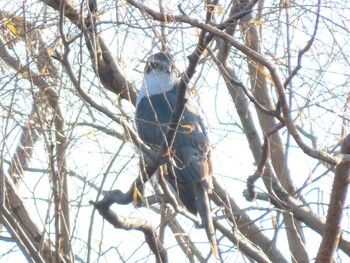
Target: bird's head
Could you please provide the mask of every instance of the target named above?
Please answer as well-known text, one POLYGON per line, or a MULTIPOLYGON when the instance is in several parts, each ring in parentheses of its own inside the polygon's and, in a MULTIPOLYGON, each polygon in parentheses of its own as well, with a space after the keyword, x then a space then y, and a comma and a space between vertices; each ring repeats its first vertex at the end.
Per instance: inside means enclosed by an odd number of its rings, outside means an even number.
POLYGON ((160 52, 150 56, 145 67, 144 73, 145 75, 152 74, 160 74, 164 73, 169 75, 174 74, 174 72, 173 57, 168 53, 164 52, 160 52))
POLYGON ((144 77, 143 84, 140 90, 138 95, 136 105, 145 96, 150 96, 158 94, 164 93, 171 90, 174 86, 177 81, 176 72, 174 67, 173 58, 170 54, 164 52, 160 52, 150 56, 146 64, 144 72, 144 77))

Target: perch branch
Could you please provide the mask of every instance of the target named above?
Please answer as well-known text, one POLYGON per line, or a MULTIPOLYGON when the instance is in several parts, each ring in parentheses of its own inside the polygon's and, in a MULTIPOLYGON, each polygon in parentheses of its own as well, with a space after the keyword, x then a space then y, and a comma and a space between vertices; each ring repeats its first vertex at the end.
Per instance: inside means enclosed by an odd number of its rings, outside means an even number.
POLYGON ((142 232, 145 236, 145 240, 150 248, 154 254, 156 258, 156 262, 163 262, 161 263, 167 262, 167 254, 165 249, 159 240, 156 236, 155 231, 150 223, 145 220, 141 218, 126 218, 115 213, 110 209, 102 205, 102 206, 95 202, 91 201, 90 200, 90 204, 94 205, 104 219, 106 220, 116 228, 127 230, 137 230, 142 232))

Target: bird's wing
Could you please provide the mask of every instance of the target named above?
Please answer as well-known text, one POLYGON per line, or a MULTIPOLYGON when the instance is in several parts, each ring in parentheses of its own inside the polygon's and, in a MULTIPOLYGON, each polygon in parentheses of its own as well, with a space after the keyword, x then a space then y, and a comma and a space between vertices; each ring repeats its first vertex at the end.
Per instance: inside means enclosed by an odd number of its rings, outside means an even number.
MULTIPOLYGON (((194 214, 199 213, 212 248, 213 253, 217 258, 218 252, 217 243, 210 208, 208 193, 211 189, 212 185, 212 167, 211 163, 209 142, 203 121, 195 108, 191 103, 187 103, 178 127, 174 141, 171 149, 172 161, 167 163, 167 179, 178 194, 182 202, 189 211, 194 214)), ((142 98, 137 106, 136 115, 136 123, 140 137, 148 144, 154 146, 160 146, 168 129, 168 125, 176 102, 176 89, 164 94, 160 94, 142 98)))
MULTIPOLYGON (((203 121, 196 108, 189 98, 179 123, 174 141, 172 145, 171 152, 173 160, 174 169, 170 169, 171 176, 175 179, 184 183, 191 182, 201 182, 209 191, 211 184, 212 168, 210 154, 210 148, 208 138, 203 121)), ((136 122, 139 135, 145 142, 154 147, 160 146, 164 140, 168 127, 173 109, 175 109, 177 85, 173 90, 164 94, 159 94, 148 97, 146 96, 141 99, 137 107, 136 114, 136 122)))
POLYGON ((176 175, 178 179, 185 182, 188 181, 199 182, 209 180, 212 174, 212 169, 210 157, 210 147, 208 137, 201 117, 196 109, 189 104, 187 104, 179 125, 173 145, 172 149, 173 157, 177 168, 176 175))

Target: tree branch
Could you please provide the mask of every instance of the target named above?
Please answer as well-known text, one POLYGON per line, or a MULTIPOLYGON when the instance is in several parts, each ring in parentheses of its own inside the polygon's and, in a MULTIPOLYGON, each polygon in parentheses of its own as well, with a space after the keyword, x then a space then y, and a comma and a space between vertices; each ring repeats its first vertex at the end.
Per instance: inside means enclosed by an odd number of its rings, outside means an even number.
MULTIPOLYGON (((350 169, 350 163, 346 162, 345 163, 341 163, 336 166, 336 171, 334 180, 332 188, 331 198, 326 221, 325 228, 322 240, 316 259, 315 263, 328 262, 333 262, 333 256, 339 244, 341 232, 341 224, 344 206, 345 206, 347 193, 350 182, 350 177, 349 173, 350 169)), ((350 135, 347 135, 342 142, 341 151, 342 154, 350 154, 350 135)))
MULTIPOLYGON (((338 163, 337 159, 325 152, 316 150, 306 144, 302 139, 292 120, 289 105, 284 86, 274 64, 254 50, 239 42, 229 35, 218 28, 187 16, 180 15, 180 16, 173 15, 168 13, 164 14, 159 13, 144 5, 133 0, 128 0, 129 3, 146 12, 152 16, 156 20, 164 22, 180 22, 187 23, 193 26, 209 32, 213 37, 217 37, 225 41, 242 52, 255 61, 266 67, 269 71, 277 91, 283 114, 286 126, 301 149, 308 155, 314 158, 322 160, 333 165, 338 163)), ((241 19, 241 16, 237 17, 241 19)))
MULTIPOLYGON (((237 231, 239 231, 253 243, 257 246, 261 248, 267 256, 272 262, 288 262, 281 252, 274 246, 270 246, 271 241, 259 230, 260 228, 254 224, 250 218, 245 214, 244 216, 236 216, 232 220, 232 224, 237 224, 237 231)), ((216 198, 214 194, 213 199, 216 204, 220 206, 224 205, 227 209, 231 210, 233 215, 237 214, 241 210, 235 201, 230 197, 222 186, 218 182, 214 176, 214 192, 220 199, 216 198)), ((227 217, 230 219, 230 216, 227 217)), ((237 242, 239 243, 239 239, 237 242)))
MULTIPOLYGON (((87 47, 91 55, 90 56, 95 71, 100 78, 100 80, 104 87, 122 98, 130 101, 135 104, 136 100, 136 88, 133 83, 129 82, 125 77, 120 66, 113 56, 106 44, 104 43, 103 39, 95 34, 93 38, 91 35, 93 29, 91 23, 86 27, 84 17, 81 17, 79 12, 71 5, 65 1, 64 10, 63 14, 84 34, 87 47), (93 58, 96 58, 94 62, 93 58)), ((61 0, 40 0, 45 4, 50 6, 55 10, 59 12, 61 0)), ((67 44, 70 44, 69 39, 67 44)))
POLYGON ((284 82, 284 86, 285 88, 289 85, 291 81, 301 68, 302 58, 303 56, 312 46, 316 37, 317 32, 319 24, 320 12, 320 8, 321 2, 322 1, 318 0, 317 7, 316 19, 313 33, 312 33, 311 37, 308 41, 304 48, 300 50, 298 54, 297 65, 293 70, 289 76, 288 76, 284 82))
MULTIPOLYGON (((64 151, 65 147, 67 146, 65 142, 65 135, 63 129, 63 120, 60 108, 58 102, 58 95, 54 89, 53 90, 52 84, 43 77, 36 73, 32 72, 29 65, 23 66, 19 58, 16 58, 10 55, 3 40, 0 35, 0 56, 7 64, 40 89, 40 92, 45 95, 48 102, 52 110, 53 114, 53 119, 55 126, 56 134, 55 141, 57 144, 57 164, 59 167, 59 172, 62 172, 62 187, 65 188, 64 182, 64 178, 66 169, 64 151)), ((67 207, 69 202, 67 201, 63 210, 61 210, 60 217, 67 219, 66 223, 64 226, 63 232, 67 234, 65 237, 66 241, 65 252, 69 253, 69 240, 70 238, 68 233, 69 223, 68 216, 69 210, 67 207)), ((64 194, 65 201, 68 197, 66 191, 64 194)), ((30 222, 26 220, 25 224, 30 224, 30 222)), ((63 188, 61 190, 60 194, 63 194, 63 188)), ((60 233, 57 233, 58 236, 60 233)))
POLYGON ((166 251, 162 244, 156 236, 155 230, 153 228, 150 223, 145 220, 141 218, 126 218, 116 214, 112 210, 105 206, 95 202, 91 201, 90 200, 90 204, 94 205, 104 219, 106 220, 116 228, 127 230, 137 230, 143 232, 144 236, 145 236, 145 240, 150 248, 154 254, 156 258, 156 262, 160 262, 165 263, 168 261, 166 251))

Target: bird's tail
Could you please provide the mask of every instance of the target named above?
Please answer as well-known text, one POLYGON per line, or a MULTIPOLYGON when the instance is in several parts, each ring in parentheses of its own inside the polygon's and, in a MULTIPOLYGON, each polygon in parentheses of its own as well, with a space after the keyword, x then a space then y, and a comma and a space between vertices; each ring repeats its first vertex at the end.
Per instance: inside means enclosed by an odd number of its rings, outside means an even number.
POLYGON ((212 252, 217 259, 219 258, 219 254, 217 242, 215 234, 215 231, 212 218, 211 211, 208 194, 208 193, 204 186, 200 183, 195 183, 195 189, 197 201, 198 211, 200 216, 208 238, 211 245, 211 248, 212 252))

